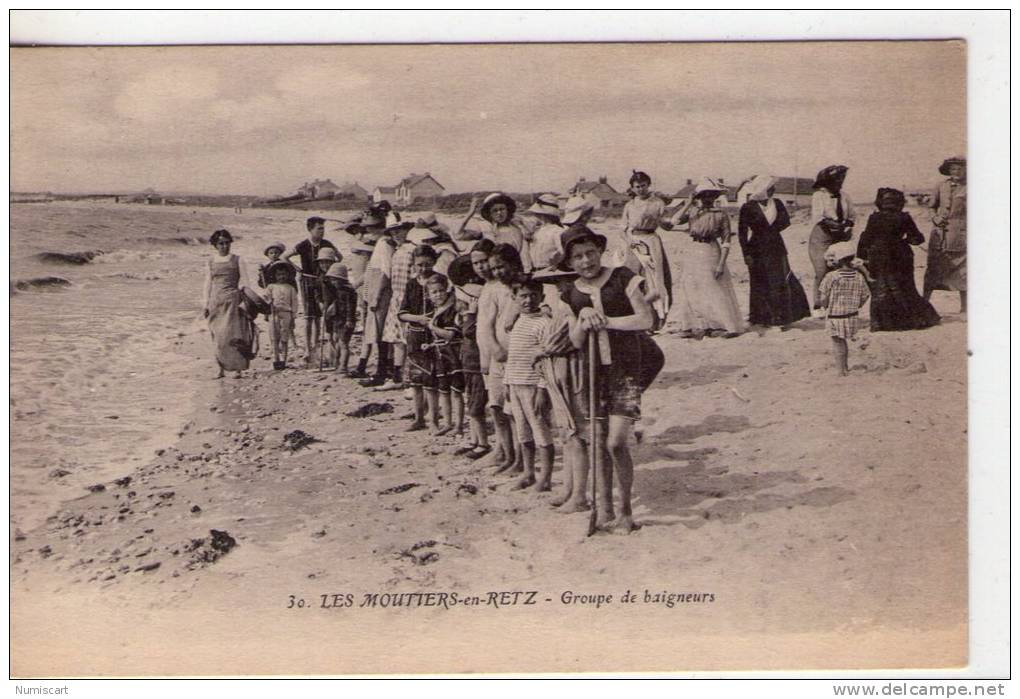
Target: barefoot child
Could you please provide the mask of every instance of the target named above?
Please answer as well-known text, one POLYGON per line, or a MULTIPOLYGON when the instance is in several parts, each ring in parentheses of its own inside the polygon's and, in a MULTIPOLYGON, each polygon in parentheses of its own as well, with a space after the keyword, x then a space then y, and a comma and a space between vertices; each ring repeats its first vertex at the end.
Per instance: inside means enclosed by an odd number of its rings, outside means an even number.
POLYGON ((818 289, 821 302, 827 313, 827 322, 836 360, 837 369, 841 376, 849 375, 847 340, 854 340, 859 324, 859 310, 869 298, 870 293, 865 275, 860 271, 860 260, 855 257, 855 245, 849 242, 842 242, 831 245, 825 252, 826 260, 832 270, 822 280, 818 289))
POLYGON ((336 370, 343 375, 348 374, 349 345, 356 323, 358 301, 356 292, 350 284, 346 266, 340 263, 334 263, 326 273, 324 281, 324 318, 325 330, 328 334, 331 348, 331 360, 336 370))
POLYGON ((469 444, 455 451, 455 455, 464 455, 473 460, 486 455, 491 451, 488 440, 485 422, 487 395, 480 366, 479 350, 476 337, 478 301, 485 280, 477 271, 488 272, 488 252, 480 251, 454 259, 448 270, 450 282, 454 285, 460 341, 460 363, 464 384, 464 402, 469 424, 469 444), (474 258, 479 258, 477 264, 474 258))
POLYGON ((540 372, 536 365, 541 353, 541 340, 551 320, 542 310, 543 288, 542 282, 523 277, 512 281, 513 294, 519 313, 510 332, 505 372, 505 382, 512 413, 517 427, 519 445, 523 458, 524 475, 515 484, 514 489, 523 489, 533 485, 536 492, 549 491, 554 454, 554 447, 547 413, 538 411, 540 372), (536 479, 535 467, 536 455, 539 465, 539 471, 536 479))
POLYGON ((626 267, 610 268, 601 265, 607 239, 583 226, 569 228, 563 235, 564 262, 561 268, 575 271, 579 277, 566 291, 564 298, 574 316, 571 322, 570 336, 574 346, 580 349, 586 347, 589 334, 594 334, 597 350, 596 406, 586 406, 589 419, 608 420, 608 431, 599 425, 596 434, 596 447, 608 452, 610 459, 596 475, 598 480, 597 505, 597 525, 627 534, 637 528, 632 516, 631 493, 633 481, 633 464, 627 443, 634 424, 641 416, 641 396, 662 368, 664 359, 661 351, 648 334, 655 321, 655 315, 642 290, 643 279, 626 267), (612 483, 614 472, 620 485, 620 516, 615 518, 612 497, 612 483))
POLYGON ((463 436, 464 395, 464 379, 460 363, 460 348, 461 340, 457 317, 456 301, 453 290, 445 276, 435 273, 425 281, 426 292, 434 310, 428 329, 432 336, 433 377, 438 393, 445 425, 434 433, 439 436, 455 431, 457 436, 463 436))
POLYGON ((438 256, 430 246, 422 245, 413 250, 413 277, 407 280, 398 316, 399 320, 405 324, 404 336, 406 345, 406 378, 413 389, 414 405, 414 421, 407 431, 418 431, 426 428, 425 418, 426 400, 432 417, 434 430, 439 431, 438 399, 433 373, 433 364, 431 352, 423 346, 431 342, 431 335, 427 327, 432 319, 434 308, 425 291, 425 282, 435 273, 431 270, 438 256))
POLYGON ((273 370, 285 369, 288 356, 288 346, 293 337, 295 315, 299 306, 298 294, 294 284, 293 266, 283 262, 278 262, 268 266, 266 277, 272 280, 267 289, 267 299, 271 304, 270 337, 274 352, 273 370))
POLYGON ((520 259, 516 249, 511 244, 498 244, 493 247, 488 258, 488 270, 492 277, 483 287, 478 303, 477 336, 480 353, 480 365, 488 395, 488 405, 495 427, 496 435, 500 450, 495 464, 497 473, 515 468, 516 454, 511 423, 505 412, 506 393, 504 383, 504 367, 507 356, 508 339, 507 330, 517 312, 509 282, 521 272, 520 259))

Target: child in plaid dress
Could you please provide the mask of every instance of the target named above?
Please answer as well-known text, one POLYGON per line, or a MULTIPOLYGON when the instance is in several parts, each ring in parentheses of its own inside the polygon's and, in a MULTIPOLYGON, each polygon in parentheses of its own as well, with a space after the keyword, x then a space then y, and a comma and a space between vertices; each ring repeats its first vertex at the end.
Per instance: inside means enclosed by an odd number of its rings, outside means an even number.
POLYGON ((854 246, 849 243, 838 243, 829 247, 825 254, 828 264, 833 270, 826 274, 819 286, 819 294, 823 305, 827 313, 827 323, 831 338, 838 371, 843 376, 849 375, 847 340, 853 340, 859 327, 859 309, 869 300, 870 292, 865 275, 860 271, 861 265, 855 254, 854 246))

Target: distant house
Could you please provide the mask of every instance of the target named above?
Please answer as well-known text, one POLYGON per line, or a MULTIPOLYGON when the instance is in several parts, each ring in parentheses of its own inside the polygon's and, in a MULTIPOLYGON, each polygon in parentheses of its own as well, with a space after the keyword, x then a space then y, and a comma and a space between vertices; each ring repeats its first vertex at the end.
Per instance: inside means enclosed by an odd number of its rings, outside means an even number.
POLYGON ((364 201, 370 198, 369 192, 364 188, 360 186, 357 182, 352 183, 346 183, 340 187, 338 195, 344 198, 360 201, 364 201))
POLYGON ((304 183, 297 193, 307 199, 317 199, 333 197, 340 191, 340 187, 333 183, 331 179, 319 180, 317 179, 313 181, 304 183))
POLYGON ((395 188, 395 196, 397 204, 406 206, 411 204, 417 199, 430 199, 444 195, 446 190, 429 172, 421 174, 412 173, 401 181, 395 188))
MULTIPOLYGON (((720 208, 731 207, 737 205, 739 197, 738 193, 739 187, 731 185, 726 185, 724 178, 712 178, 726 189, 725 193, 720 195, 715 202, 715 205, 720 208)), ((671 206, 681 205, 686 205, 696 189, 696 183, 691 179, 687 179, 685 185, 674 194, 671 206)))
POLYGON ((581 177, 571 190, 572 195, 587 195, 591 198, 598 200, 600 209, 606 209, 618 204, 625 204, 629 199, 628 194, 617 192, 607 181, 607 177, 603 175, 599 177, 597 181, 588 181, 585 177, 581 177))
MULTIPOLYGON (((781 200, 789 208, 809 207, 814 190, 813 188, 814 180, 810 178, 796 177, 778 177, 775 186, 775 198, 781 200)), ((735 200, 740 206, 748 200, 749 194, 747 186, 754 177, 750 177, 741 185, 735 200)))
POLYGON ((377 186, 372 193, 372 200, 374 203, 378 203, 384 200, 393 200, 396 196, 396 187, 391 187, 377 186))

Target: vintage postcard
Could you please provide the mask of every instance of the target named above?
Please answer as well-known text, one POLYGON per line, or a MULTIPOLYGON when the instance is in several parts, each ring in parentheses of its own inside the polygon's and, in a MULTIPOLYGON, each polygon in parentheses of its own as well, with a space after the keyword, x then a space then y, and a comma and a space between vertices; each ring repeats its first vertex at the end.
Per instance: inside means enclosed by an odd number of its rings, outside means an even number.
POLYGON ((955 40, 830 42, 102 47, 15 47, 10 50, 11 672, 14 676, 171 676, 958 668, 968 665, 967 43, 955 40))

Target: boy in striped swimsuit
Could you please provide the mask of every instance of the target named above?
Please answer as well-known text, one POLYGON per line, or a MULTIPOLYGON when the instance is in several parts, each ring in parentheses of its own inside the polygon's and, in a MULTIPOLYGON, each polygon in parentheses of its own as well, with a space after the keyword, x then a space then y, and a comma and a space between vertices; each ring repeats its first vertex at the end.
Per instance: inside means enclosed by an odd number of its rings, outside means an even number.
POLYGON ((542 312, 543 287, 540 281, 522 277, 512 283, 514 299, 520 311, 510 333, 504 379, 512 413, 517 427, 519 442, 523 456, 525 474, 515 484, 514 489, 518 490, 533 486, 536 492, 549 491, 554 455, 552 432, 547 413, 538 409, 540 372, 535 365, 541 351, 541 343, 551 319, 542 312), (536 480, 535 468, 536 452, 539 460, 539 472, 536 480))

